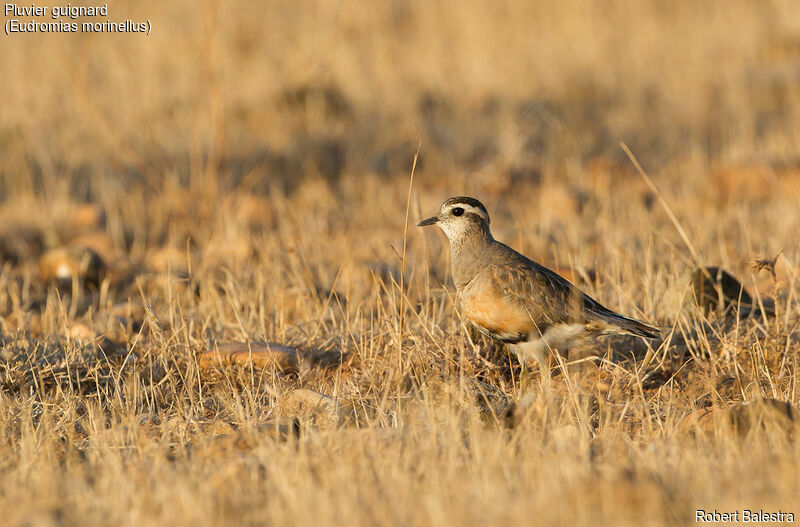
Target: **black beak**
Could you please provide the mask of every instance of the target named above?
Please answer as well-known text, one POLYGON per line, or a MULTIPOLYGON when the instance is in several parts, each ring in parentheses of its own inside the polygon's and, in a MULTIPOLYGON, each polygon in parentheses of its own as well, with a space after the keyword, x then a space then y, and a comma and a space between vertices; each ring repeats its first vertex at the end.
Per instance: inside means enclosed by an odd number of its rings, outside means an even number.
POLYGON ((417 225, 418 227, 422 227, 432 225, 438 222, 438 217, 434 216, 427 219, 420 221, 417 225))

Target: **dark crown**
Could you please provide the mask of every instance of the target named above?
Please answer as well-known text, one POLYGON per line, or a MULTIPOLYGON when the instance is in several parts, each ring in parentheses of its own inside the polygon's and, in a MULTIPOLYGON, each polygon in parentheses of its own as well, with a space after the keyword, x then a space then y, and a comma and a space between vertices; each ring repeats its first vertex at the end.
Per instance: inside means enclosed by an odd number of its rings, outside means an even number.
POLYGON ((444 205, 447 206, 458 204, 468 205, 475 208, 482 210, 488 218, 488 212, 485 206, 479 201, 471 197, 465 196, 459 196, 450 198, 446 201, 444 205))

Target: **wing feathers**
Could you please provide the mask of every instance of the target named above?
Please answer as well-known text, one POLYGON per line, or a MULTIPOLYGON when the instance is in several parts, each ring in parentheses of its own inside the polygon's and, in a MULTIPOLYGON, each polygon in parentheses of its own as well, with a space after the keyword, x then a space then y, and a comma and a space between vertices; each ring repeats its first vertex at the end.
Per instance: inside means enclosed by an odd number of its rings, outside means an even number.
POLYGON ((500 293, 521 309, 526 311, 540 331, 552 325, 577 322, 591 325, 600 322, 604 333, 626 333, 646 338, 656 338, 659 333, 657 329, 642 322, 613 312, 587 295, 563 277, 502 244, 497 265, 490 266, 493 272, 493 280, 500 293))

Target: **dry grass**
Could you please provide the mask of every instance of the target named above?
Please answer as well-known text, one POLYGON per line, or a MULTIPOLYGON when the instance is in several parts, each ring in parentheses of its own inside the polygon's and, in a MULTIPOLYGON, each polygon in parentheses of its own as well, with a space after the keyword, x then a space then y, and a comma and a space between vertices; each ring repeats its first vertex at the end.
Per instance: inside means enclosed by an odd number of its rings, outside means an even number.
POLYGON ((276 2, 265 8, 244 1, 111 4, 112 19, 152 19, 151 37, 45 35, 5 37, 0 63, 3 92, 0 121, 0 510, 8 525, 96 524, 675 525, 694 523, 694 509, 790 511, 800 515, 800 448, 786 410, 755 402, 765 398, 799 404, 797 275, 800 192, 800 8, 795 1, 698 3, 568 1, 555 5, 471 1, 459 2, 276 2), (411 198, 410 223, 431 213, 447 195, 473 194, 487 203, 495 236, 543 263, 597 272, 585 290, 609 306, 660 325, 668 339, 652 348, 630 338, 605 339, 571 353, 549 399, 540 394, 535 373, 527 386, 503 349, 471 332, 456 310, 443 237, 404 227, 408 178, 419 134, 422 146, 411 198), (757 298, 775 298, 776 317, 739 319, 701 313, 691 300, 690 273, 698 265, 720 265, 740 278, 757 298), (196 355, 215 343, 269 341, 296 347, 302 356, 287 373, 272 365, 200 368, 196 355), (627 143, 656 184, 697 253, 694 258, 660 203, 617 145, 627 143), (85 281, 49 282, 65 253, 85 281), (784 251, 769 271, 751 266, 784 251), (91 247, 104 264, 93 274, 93 254, 76 248, 91 247))

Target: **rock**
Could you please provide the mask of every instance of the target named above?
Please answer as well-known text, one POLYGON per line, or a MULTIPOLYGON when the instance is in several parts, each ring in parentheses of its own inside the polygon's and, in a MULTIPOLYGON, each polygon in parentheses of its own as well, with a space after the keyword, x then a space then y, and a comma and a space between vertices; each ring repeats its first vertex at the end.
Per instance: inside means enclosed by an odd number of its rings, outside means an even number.
POLYGON ((354 416, 352 403, 344 399, 334 398, 312 390, 300 388, 288 393, 281 404, 281 416, 284 418, 297 419, 299 423, 306 424, 312 428, 323 430, 331 429, 345 424, 352 423, 354 416))
POLYGON ((51 250, 42 255, 39 261, 40 278, 46 282, 54 282, 61 287, 69 288, 72 284, 73 279, 77 279, 82 285, 88 284, 98 288, 107 270, 105 262, 95 251, 87 247, 76 246, 72 247, 64 247, 51 250))
POLYGON ((715 311, 725 315, 738 315, 743 317, 761 313, 761 304, 763 302, 764 313, 768 316, 774 316, 774 300, 767 298, 762 298, 761 303, 753 298, 747 290, 734 276, 723 269, 715 266, 711 266, 696 269, 692 272, 691 283, 696 303, 705 314, 715 311))
POLYGON ((282 372, 292 372, 298 370, 300 359, 299 352, 294 348, 273 343, 257 342, 241 342, 214 345, 213 348, 198 355, 198 365, 203 369, 210 369, 234 365, 251 365, 257 369, 273 367, 282 372))
POLYGON ((757 428, 775 427, 788 432, 800 422, 800 412, 792 406, 790 402, 769 398, 765 398, 737 403, 729 407, 709 407, 695 410, 682 419, 680 426, 680 430, 707 433, 713 433, 717 424, 731 427, 739 433, 744 434, 757 428))

